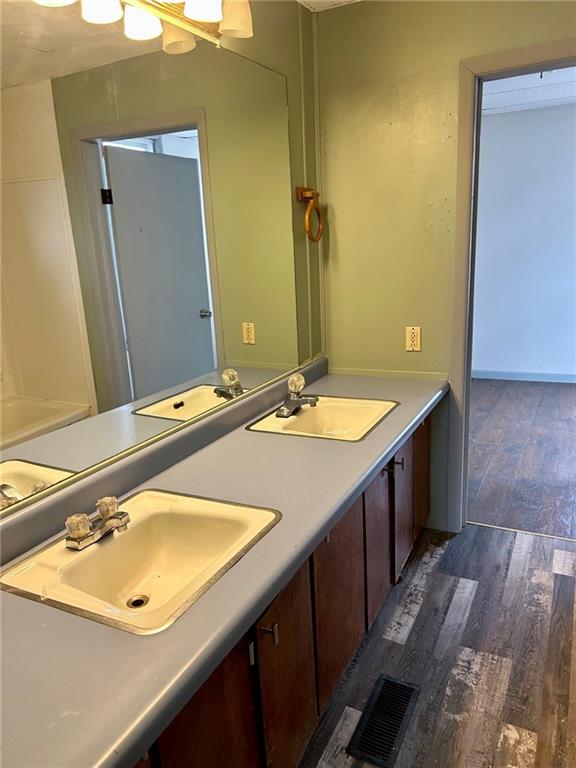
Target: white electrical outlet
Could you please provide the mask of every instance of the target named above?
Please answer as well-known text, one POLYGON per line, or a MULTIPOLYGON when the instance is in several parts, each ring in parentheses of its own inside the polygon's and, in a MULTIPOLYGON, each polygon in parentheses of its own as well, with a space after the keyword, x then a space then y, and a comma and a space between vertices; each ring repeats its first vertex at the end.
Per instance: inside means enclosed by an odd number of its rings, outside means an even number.
POLYGON ((405 330, 405 347, 407 352, 421 352, 421 327, 417 326, 407 326, 405 330))
POLYGON ((243 343, 249 345, 256 345, 255 336, 255 323, 251 322, 242 322, 242 329, 243 343))

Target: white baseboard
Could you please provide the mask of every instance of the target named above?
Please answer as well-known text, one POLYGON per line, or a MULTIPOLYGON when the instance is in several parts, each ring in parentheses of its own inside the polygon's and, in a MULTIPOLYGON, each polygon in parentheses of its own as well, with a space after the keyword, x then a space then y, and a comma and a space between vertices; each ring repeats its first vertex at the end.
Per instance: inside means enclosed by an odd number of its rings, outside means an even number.
POLYGON ((576 383, 576 373, 548 373, 526 372, 495 371, 483 370, 472 370, 472 378, 487 379, 522 381, 547 382, 560 383, 576 383))

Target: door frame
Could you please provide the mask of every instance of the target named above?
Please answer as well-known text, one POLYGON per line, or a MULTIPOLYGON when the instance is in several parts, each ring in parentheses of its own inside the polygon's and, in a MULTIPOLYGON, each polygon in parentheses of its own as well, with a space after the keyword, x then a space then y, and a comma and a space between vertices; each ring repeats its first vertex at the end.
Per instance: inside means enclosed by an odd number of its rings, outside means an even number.
POLYGON ((576 38, 462 60, 459 69, 459 91, 455 250, 455 263, 450 388, 448 450, 447 530, 458 533, 467 522, 468 448, 469 396, 472 355, 472 322, 478 159, 479 96, 482 81, 516 75, 529 74, 542 69, 559 68, 576 65, 576 38))
MULTIPOLYGON (((86 301, 89 305, 88 314, 95 326, 97 335, 104 340, 110 333, 110 314, 105 308, 103 284, 110 282, 113 257, 106 224, 100 208, 95 212, 89 191, 99 182, 95 178, 96 168, 87 163, 82 151, 83 145, 93 143, 97 140, 120 140, 124 138, 194 129, 198 131, 200 155, 201 194, 204 208, 204 219, 206 238, 208 274, 211 295, 216 361, 218 366, 224 362, 224 347, 215 234, 212 203, 205 112, 202 108, 156 116, 124 120, 86 126, 71 132, 74 172, 80 182, 80 204, 85 243, 86 272, 90 277, 86 301)), ((108 352, 101 350, 96 352, 98 365, 93 363, 99 398, 109 401, 102 404, 102 410, 119 405, 113 401, 117 383, 115 370, 126 368, 119 348, 108 352)), ((118 315, 119 307, 112 314, 118 315)))

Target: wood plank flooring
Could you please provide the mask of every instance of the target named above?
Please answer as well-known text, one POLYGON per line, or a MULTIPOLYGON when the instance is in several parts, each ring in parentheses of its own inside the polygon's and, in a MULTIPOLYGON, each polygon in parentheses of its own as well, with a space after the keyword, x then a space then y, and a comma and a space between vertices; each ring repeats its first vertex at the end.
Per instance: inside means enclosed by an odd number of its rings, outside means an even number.
POLYGON ((475 522, 576 539, 576 385, 549 383, 474 379, 471 386, 470 405, 469 470, 469 500, 468 519, 475 522))
POLYGON ((576 768, 576 542, 470 525, 454 538, 427 530, 420 538, 404 572, 404 580, 395 587, 362 646, 346 672, 301 762, 301 768, 362 768, 362 763, 349 757, 345 749, 377 677, 383 673, 420 686, 420 695, 395 768, 576 768))

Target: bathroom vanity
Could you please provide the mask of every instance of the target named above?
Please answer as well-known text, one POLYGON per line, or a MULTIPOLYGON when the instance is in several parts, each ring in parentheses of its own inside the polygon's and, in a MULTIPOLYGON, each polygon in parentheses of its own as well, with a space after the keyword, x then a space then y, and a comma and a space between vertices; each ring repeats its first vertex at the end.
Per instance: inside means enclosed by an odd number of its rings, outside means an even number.
MULTIPOLYGON (((322 396, 377 399, 400 403, 362 441, 349 442, 252 431, 253 418, 132 490, 134 494, 151 488, 279 511, 281 519, 239 560, 169 627, 152 635, 137 635, 3 591, 0 595, 4 622, 19 626, 19 633, 7 633, 4 642, 4 693, 13 703, 4 714, 3 760, 6 766, 134 766, 146 752, 153 766, 214 765, 226 746, 229 765, 295 766, 342 673, 397 578, 428 513, 430 458, 435 461, 434 446, 430 452, 430 414, 448 391, 446 381, 328 375, 311 384, 307 390, 322 396)), ((271 406, 263 401, 258 419, 267 414, 271 406)))
POLYGON ((218 766, 222 760, 222 745, 226 743, 226 760, 233 766, 297 766, 303 752, 344 671, 399 576, 429 512, 430 420, 428 416, 350 506, 255 624, 246 633, 151 748, 155 766, 218 766), (261 749, 266 757, 260 762, 261 749))

